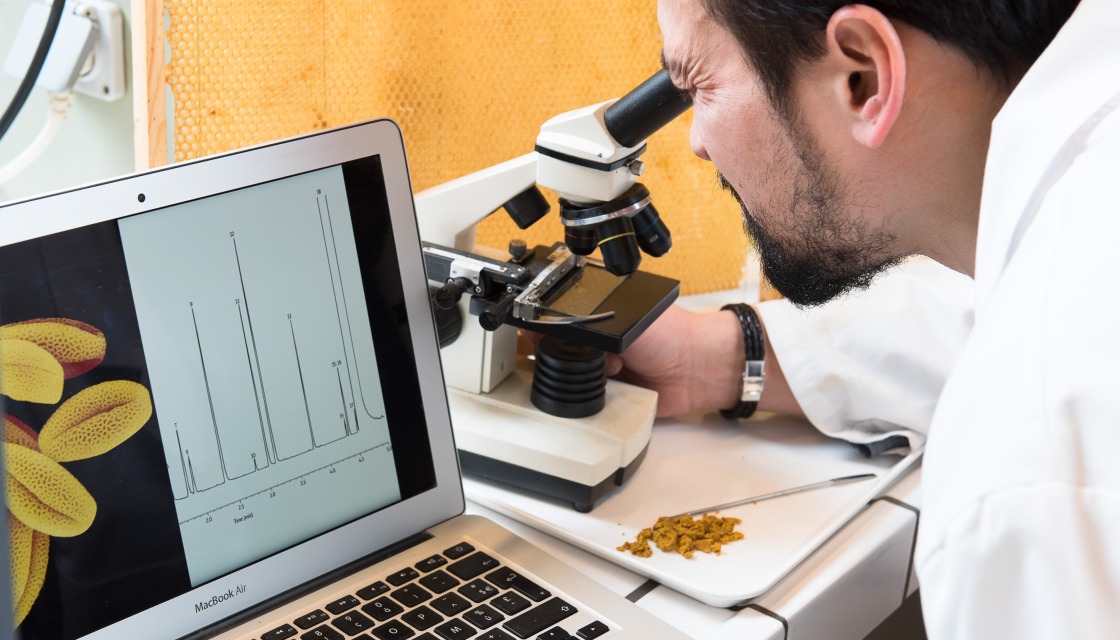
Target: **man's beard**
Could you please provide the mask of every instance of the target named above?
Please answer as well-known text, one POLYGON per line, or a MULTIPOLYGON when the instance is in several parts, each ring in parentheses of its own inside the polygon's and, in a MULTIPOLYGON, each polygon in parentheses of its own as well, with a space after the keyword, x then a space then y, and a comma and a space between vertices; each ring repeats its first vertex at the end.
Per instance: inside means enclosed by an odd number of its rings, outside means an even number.
POLYGON ((739 201, 746 231, 758 253, 763 275, 775 290, 796 305, 803 307, 820 305, 851 291, 868 287, 876 275, 899 262, 902 256, 891 255, 889 248, 895 238, 883 229, 870 230, 864 221, 845 219, 843 209, 845 192, 839 179, 824 168, 822 155, 816 144, 805 136, 796 136, 793 122, 786 120, 796 157, 788 159, 798 167, 786 213, 789 223, 776 229, 762 224, 759 218, 778 220, 772 211, 757 217, 748 210, 741 197, 723 175, 719 175, 720 184, 739 201))

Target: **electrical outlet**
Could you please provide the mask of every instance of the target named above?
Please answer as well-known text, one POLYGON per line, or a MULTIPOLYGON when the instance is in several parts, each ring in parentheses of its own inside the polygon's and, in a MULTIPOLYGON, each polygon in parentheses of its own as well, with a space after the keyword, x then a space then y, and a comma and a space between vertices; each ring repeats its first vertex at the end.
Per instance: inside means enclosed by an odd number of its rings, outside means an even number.
MULTIPOLYGON (((83 16, 76 15, 69 11, 63 11, 48 54, 36 79, 36 85, 50 92, 59 93, 70 91, 93 49, 98 30, 95 23, 83 16)), ((5 72, 12 77, 21 78, 27 73, 48 21, 51 6, 41 3, 32 3, 27 9, 4 66, 5 72)))
POLYGON ((106 101, 114 101, 124 97, 126 88, 123 15, 119 5, 107 0, 80 0, 74 4, 74 14, 88 18, 97 25, 93 49, 74 86, 75 91, 106 101))

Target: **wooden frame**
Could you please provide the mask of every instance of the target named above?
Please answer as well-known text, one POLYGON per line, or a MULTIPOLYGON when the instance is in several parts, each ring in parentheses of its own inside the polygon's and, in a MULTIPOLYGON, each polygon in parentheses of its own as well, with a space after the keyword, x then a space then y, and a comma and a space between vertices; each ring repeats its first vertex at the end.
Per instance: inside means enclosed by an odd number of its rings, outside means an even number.
POLYGON ((167 164, 169 153, 167 138, 167 111, 165 76, 165 66, 164 9, 163 0, 131 0, 132 30, 132 56, 134 143, 135 167, 138 171, 167 164))

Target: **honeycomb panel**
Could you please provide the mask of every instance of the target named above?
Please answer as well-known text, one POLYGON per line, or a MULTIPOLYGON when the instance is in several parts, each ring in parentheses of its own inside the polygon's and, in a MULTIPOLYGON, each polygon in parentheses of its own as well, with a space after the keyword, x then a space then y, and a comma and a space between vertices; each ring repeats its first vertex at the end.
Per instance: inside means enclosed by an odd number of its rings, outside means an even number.
MULTIPOLYGON (((657 70, 661 44, 654 3, 646 0, 589 1, 496 0, 480 3, 451 3, 417 0, 165 0, 171 57, 166 69, 173 102, 174 159, 184 160, 375 117, 390 117, 400 124, 407 145, 414 189, 418 191, 532 151, 540 124, 558 113, 621 96, 657 70)), ((650 138, 644 180, 673 235, 673 250, 661 259, 644 258, 643 269, 682 280, 682 293, 696 293, 736 287, 747 251, 736 203, 718 188, 712 166, 692 156, 688 143, 690 112, 650 138)), ((563 237, 555 214, 522 232, 501 212, 479 225, 479 243, 501 247, 515 236, 546 245, 563 237)))

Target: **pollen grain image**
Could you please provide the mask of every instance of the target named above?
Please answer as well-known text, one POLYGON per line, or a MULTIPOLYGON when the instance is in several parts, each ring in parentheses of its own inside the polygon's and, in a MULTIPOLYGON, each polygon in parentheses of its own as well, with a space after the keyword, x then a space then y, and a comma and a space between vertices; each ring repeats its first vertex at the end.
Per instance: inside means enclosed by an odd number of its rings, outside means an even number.
POLYGON ((10 551, 12 568, 14 621, 17 627, 35 603, 46 577, 50 537, 75 537, 87 531, 96 516, 97 503, 81 482, 60 463, 89 458, 107 452, 143 427, 152 414, 151 396, 144 386, 128 380, 107 381, 84 388, 61 403, 64 381, 88 372, 103 360, 106 349, 105 335, 94 326, 69 318, 36 318, 0 326, 0 390, 9 401, 58 405, 39 432, 7 413, 3 418, 10 551))
POLYGON ((3 458, 14 625, 24 638, 58 640, 81 637, 165 595, 152 582, 180 590, 186 579, 167 477, 131 289, 115 224, 103 224, 0 247, 0 416, 3 422, 3 458), (74 600, 91 602, 86 611, 60 605, 74 600))

